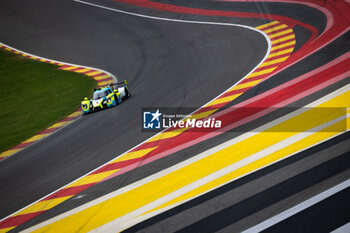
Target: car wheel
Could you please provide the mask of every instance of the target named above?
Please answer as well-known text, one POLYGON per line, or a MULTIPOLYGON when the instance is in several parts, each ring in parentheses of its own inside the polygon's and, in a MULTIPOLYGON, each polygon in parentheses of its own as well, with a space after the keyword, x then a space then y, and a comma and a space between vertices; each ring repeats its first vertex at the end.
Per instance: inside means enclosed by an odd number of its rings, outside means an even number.
POLYGON ((119 101, 118 100, 117 94, 114 95, 114 96, 116 104, 115 105, 115 106, 118 105, 119 101))
POLYGON ((128 99, 130 96, 131 98, 131 93, 129 92, 127 88, 125 88, 125 97, 123 98, 128 99))

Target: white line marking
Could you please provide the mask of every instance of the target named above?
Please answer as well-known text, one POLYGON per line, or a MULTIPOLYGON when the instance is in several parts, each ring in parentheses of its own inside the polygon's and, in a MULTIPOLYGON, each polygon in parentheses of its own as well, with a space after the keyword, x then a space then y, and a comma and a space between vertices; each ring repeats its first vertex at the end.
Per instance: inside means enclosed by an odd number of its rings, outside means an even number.
MULTIPOLYGON (((108 194, 60 215, 27 229, 29 231, 33 231, 72 215, 119 195, 120 195, 143 185, 189 165, 223 149, 257 134, 283 122, 296 116, 308 110, 308 108, 317 106, 350 90, 350 84, 345 86, 313 102, 301 109, 299 109, 289 114, 266 124, 254 130, 256 132, 248 132, 212 148, 188 159, 173 166, 152 175, 129 185, 108 194)), ((151 217, 160 213, 183 203, 182 201, 166 208, 145 215, 145 217, 151 217)), ((253 163, 252 156, 261 156, 259 152, 246 158, 243 162, 240 161, 235 164, 229 165, 233 167, 241 165, 249 160, 253 163)), ((328 125, 342 119, 346 119, 346 114, 344 116, 316 127, 317 129, 326 127, 328 125)), ((312 132, 303 132, 283 141, 287 142, 297 135, 301 137, 313 134, 312 132)), ((259 169, 269 166, 295 154, 299 152, 298 151, 286 157, 268 165, 260 168, 259 169)), ((219 186, 214 188, 215 189, 233 181, 231 181, 224 183, 219 186)), ((219 170, 216 174, 219 175, 224 171, 219 170)), ((197 196, 199 196, 211 191, 212 189, 209 190, 197 196)), ((244 174, 247 175, 256 172, 252 170, 250 173, 244 174)), ((184 202, 188 201, 197 197, 196 195, 195 197, 188 199, 184 202)), ((301 151, 314 146, 315 145, 302 149, 301 151)), ((191 184, 197 185, 197 181, 191 184)), ((271 146, 270 150, 276 149, 271 146)), ((322 141, 314 145, 322 143, 322 141)), ((242 178, 240 176, 236 179, 242 178)), ((323 141, 329 140, 329 138, 325 140, 323 141)), ((268 148, 264 149, 268 151, 268 148)), ((143 218, 138 220, 144 220, 143 218)), ((211 177, 211 175, 206 177, 211 177)))
POLYGON ((350 187, 350 179, 347 180, 311 198, 306 200, 291 208, 286 210, 275 216, 264 221, 259 224, 244 231, 241 233, 251 233, 260 232, 286 219, 308 208, 341 191, 349 187, 350 187))
MULTIPOLYGON (((271 42, 269 38, 266 33, 255 28, 243 25, 225 23, 209 22, 193 21, 183 20, 185 21, 172 19, 156 17, 138 14, 130 12, 115 9, 102 6, 81 1, 73 0, 73 1, 84 4, 89 5, 108 10, 114 11, 125 14, 146 18, 165 21, 180 22, 186 23, 201 24, 208 24, 226 26, 234 26, 238 27, 245 28, 255 31, 261 34, 265 37, 268 47, 266 53, 264 57, 259 64, 254 67, 251 72, 250 72, 240 80, 215 98, 194 111, 195 112, 211 102, 217 99, 219 96, 235 86, 244 79, 248 76, 264 62, 269 54, 271 49, 271 42)), ((1 222, 15 214, 16 214, 25 209, 39 202, 49 196, 62 189, 63 189, 71 184, 84 177, 87 176, 97 170, 106 165, 117 158, 124 155, 146 142, 150 139, 160 134, 166 130, 160 132, 142 142, 116 157, 91 171, 56 190, 34 202, 7 216, 1 219, 0 222, 1 222)), ((66 64, 73 65, 73 64, 66 63, 66 64)), ((9 46, 7 46, 10 48, 15 49, 9 46)), ((59 62, 58 60, 54 62, 59 62)), ((23 51, 17 50, 21 52, 23 51)), ((45 59, 47 58, 42 58, 45 59)), ((50 60, 53 61, 55 60, 50 60)), ((88 68, 90 67, 85 67, 88 68)))
POLYGON ((350 222, 338 228, 331 232, 332 233, 349 233, 350 231, 350 222))
MULTIPOLYGON (((331 121, 316 127, 311 130, 313 132, 303 132, 286 139, 252 155, 218 171, 211 174, 196 181, 160 198, 155 201, 148 204, 144 206, 98 228, 91 232, 118 232, 126 229, 151 217, 159 214, 159 211, 155 213, 150 213, 143 216, 139 216, 184 194, 189 192, 201 186, 217 179, 225 175, 230 173, 235 170, 239 169, 249 164, 267 156, 272 153, 276 152, 283 148, 293 144, 325 128, 343 120, 347 118, 345 115, 331 121)), ((178 206, 181 203, 175 203, 172 207, 178 206)), ((207 191, 196 196, 202 195, 210 191, 207 191)), ((237 180, 238 178, 229 181, 237 180)), ((185 200, 189 201, 190 199, 185 200)), ((164 212, 165 210, 160 211, 164 212)), ((194 197, 190 198, 193 199, 194 197)))

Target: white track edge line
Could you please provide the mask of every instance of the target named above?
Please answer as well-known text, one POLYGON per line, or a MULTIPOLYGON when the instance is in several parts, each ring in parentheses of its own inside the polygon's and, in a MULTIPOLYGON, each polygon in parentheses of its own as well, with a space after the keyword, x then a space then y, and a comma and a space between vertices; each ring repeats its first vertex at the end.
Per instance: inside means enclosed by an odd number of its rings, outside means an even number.
POLYGON ((245 233, 253 233, 262 231, 288 218, 314 205, 335 194, 349 187, 350 187, 350 179, 347 180, 310 198, 274 216, 242 232, 245 233))
MULTIPOLYGON (((54 217, 33 227, 28 229, 38 229, 36 227, 40 228, 44 225, 48 225, 51 222, 58 221, 61 219, 66 217, 65 215, 69 216, 77 213, 93 205, 99 204, 105 200, 124 193, 129 191, 138 187, 168 174, 204 158, 213 153, 217 151, 244 140, 260 132, 248 132, 238 137, 233 139, 232 139, 198 154, 186 160, 181 162, 161 171, 151 175, 145 178, 123 187, 117 190, 77 207, 71 210, 54 217)), ((305 106, 305 107, 314 107, 340 95, 346 93, 350 88, 350 84, 347 85, 335 91, 305 106)), ((284 116, 266 124, 258 128, 256 128, 262 131, 281 123, 298 115, 306 111, 297 110, 284 116)), ((289 156, 262 167, 259 169, 269 166, 293 155, 298 152, 294 152, 289 156)), ((320 142, 317 145, 322 142, 331 139, 345 132, 341 132, 341 133, 320 142)), ((300 151, 313 147, 314 145, 308 147, 301 150, 300 151)), ((253 173, 254 171, 250 172, 253 173)))
MULTIPOLYGON (((80 179, 90 174, 111 162, 112 161, 124 155, 146 142, 150 139, 160 134, 166 130, 163 130, 142 142, 116 157, 96 168, 82 176, 59 188, 34 202, 3 218, 0 221, 1 222, 10 217, 31 206, 39 202, 49 196, 66 187, 80 179)), ((271 48, 271 42, 267 34, 262 31, 255 28, 243 25, 234 24, 222 23, 207 22, 209 24, 222 26, 226 25, 227 26, 235 26, 249 29, 258 32, 264 36, 268 45, 268 48, 264 57, 257 66, 256 66, 245 76, 240 80, 219 95, 212 100, 202 106, 193 112, 197 111, 206 105, 215 100, 221 95, 231 88, 232 88, 238 84, 244 79, 257 69, 266 59, 270 52, 271 48)), ((120 11, 116 9, 110 8, 109 9, 102 6, 97 5, 93 4, 92 6, 105 9, 122 13, 136 16, 146 18, 156 19, 166 21, 173 21, 173 19, 161 18, 138 14, 133 13, 125 11, 120 11)), ((186 21, 176 20, 176 22, 191 23, 206 24, 206 22, 197 21, 186 21)), ((73 1, 84 4, 91 5, 91 4, 82 1, 74 0, 73 1)), ((13 47, 8 46, 9 48, 13 47)))
MULTIPOLYGON (((237 169, 241 168, 259 160, 267 156, 271 153, 277 152, 285 146, 291 145, 301 140, 314 134, 323 129, 339 122, 346 119, 346 114, 342 116, 327 122, 313 128, 312 132, 302 132, 279 142, 268 147, 245 158, 219 170, 189 184, 152 202, 114 220, 99 227, 93 230, 104 232, 106 232, 112 227, 114 231, 121 231, 126 229, 134 225, 143 220, 142 215, 140 220, 138 216, 153 209, 191 191, 230 173, 237 169)), ((190 199, 186 199, 187 202, 190 199)), ((199 194, 203 195, 204 193, 199 194)))

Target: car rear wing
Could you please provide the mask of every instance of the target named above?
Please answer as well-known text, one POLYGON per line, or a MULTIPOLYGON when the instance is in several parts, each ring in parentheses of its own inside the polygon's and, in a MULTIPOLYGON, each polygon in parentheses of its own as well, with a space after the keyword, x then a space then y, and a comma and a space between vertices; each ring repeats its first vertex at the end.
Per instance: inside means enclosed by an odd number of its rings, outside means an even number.
POLYGON ((110 86, 113 90, 121 87, 125 87, 127 85, 127 81, 125 80, 115 83, 108 84, 108 86, 110 86))

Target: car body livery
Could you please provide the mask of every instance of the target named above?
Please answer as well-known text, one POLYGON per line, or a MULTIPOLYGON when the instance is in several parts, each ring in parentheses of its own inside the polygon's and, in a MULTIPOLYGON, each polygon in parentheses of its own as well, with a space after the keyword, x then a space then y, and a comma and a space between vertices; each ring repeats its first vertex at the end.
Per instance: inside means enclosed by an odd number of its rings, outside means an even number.
POLYGON ((112 107, 117 105, 131 96, 131 95, 126 85, 127 84, 125 80, 124 81, 107 85, 107 86, 99 88, 95 88, 95 92, 93 94, 92 99, 89 100, 87 97, 81 102, 81 106, 83 113, 84 114, 85 114, 98 110, 112 107))

